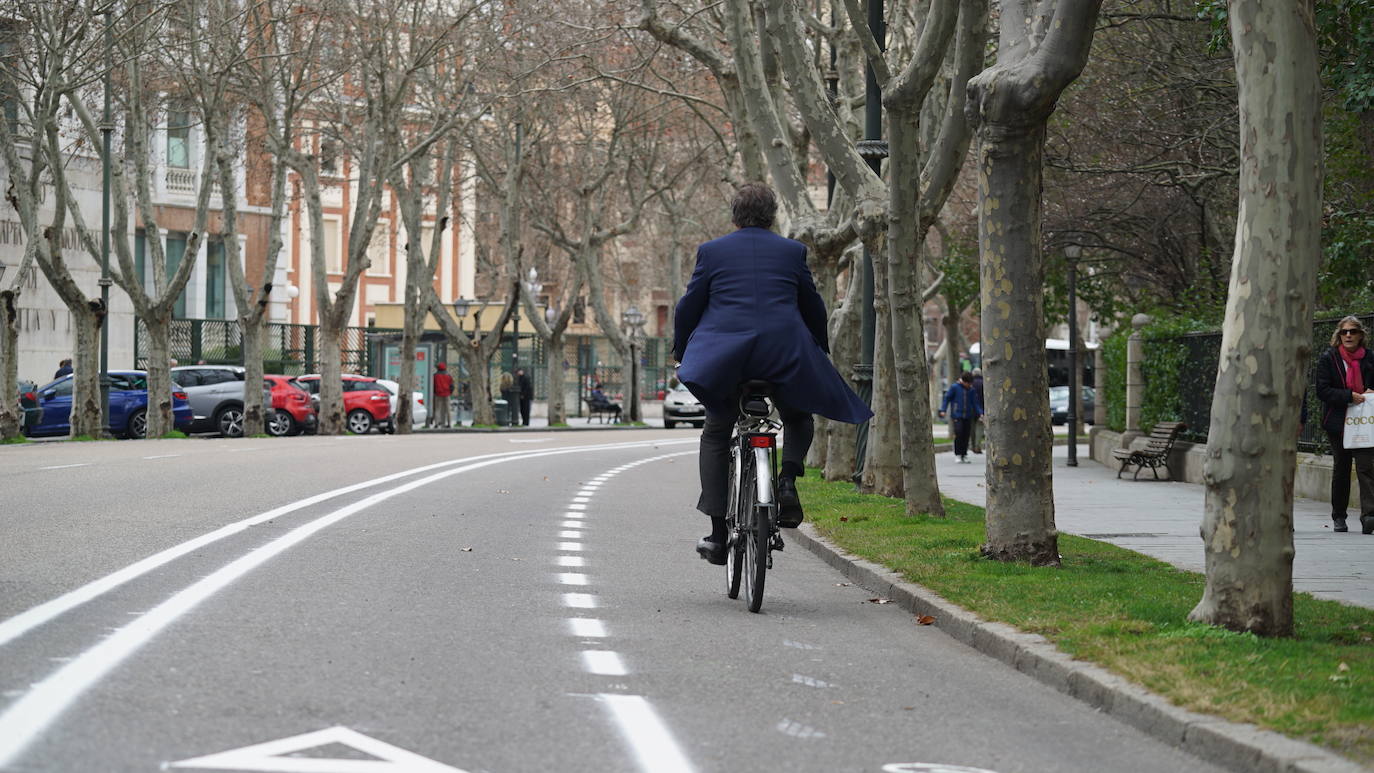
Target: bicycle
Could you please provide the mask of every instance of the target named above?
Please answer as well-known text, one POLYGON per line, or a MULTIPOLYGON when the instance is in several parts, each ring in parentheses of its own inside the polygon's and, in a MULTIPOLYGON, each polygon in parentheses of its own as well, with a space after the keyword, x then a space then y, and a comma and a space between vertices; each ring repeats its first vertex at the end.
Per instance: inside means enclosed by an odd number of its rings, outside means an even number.
POLYGON ((727 546, 727 596, 732 599, 738 598, 742 585, 750 613, 761 609, 766 573, 772 566, 772 551, 784 548, 776 522, 778 510, 774 495, 774 484, 777 468, 777 433, 783 426, 770 418, 773 384, 763 381, 750 381, 740 386, 739 415, 731 440, 729 495, 726 516, 728 533, 727 546))

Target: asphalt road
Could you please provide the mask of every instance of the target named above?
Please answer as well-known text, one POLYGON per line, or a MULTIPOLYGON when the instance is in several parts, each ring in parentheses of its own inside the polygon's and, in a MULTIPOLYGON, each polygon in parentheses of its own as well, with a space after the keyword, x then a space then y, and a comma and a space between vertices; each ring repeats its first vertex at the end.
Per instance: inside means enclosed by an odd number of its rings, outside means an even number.
POLYGON ((695 431, 603 432, 35 444, 0 450, 0 771, 258 770, 309 773, 439 773, 443 771, 915 771, 914 763, 941 763, 997 772, 1215 770, 969 649, 863 591, 796 546, 777 556, 761 615, 724 596, 724 569, 700 562, 691 548, 706 524, 695 512, 695 431))

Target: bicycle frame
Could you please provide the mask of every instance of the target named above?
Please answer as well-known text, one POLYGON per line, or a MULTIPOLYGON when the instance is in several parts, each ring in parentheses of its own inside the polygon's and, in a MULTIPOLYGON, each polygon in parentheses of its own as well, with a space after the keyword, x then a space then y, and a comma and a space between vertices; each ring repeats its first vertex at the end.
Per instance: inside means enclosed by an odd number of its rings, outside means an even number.
POLYGON ((727 596, 736 599, 743 583, 751 612, 757 612, 761 606, 765 574, 772 566, 772 551, 782 549, 781 538, 776 525, 777 511, 774 488, 777 468, 777 433, 782 425, 768 418, 770 407, 766 401, 746 401, 747 397, 766 397, 762 395, 744 395, 741 400, 741 410, 731 438, 730 489, 727 517, 730 530, 727 565, 727 596))

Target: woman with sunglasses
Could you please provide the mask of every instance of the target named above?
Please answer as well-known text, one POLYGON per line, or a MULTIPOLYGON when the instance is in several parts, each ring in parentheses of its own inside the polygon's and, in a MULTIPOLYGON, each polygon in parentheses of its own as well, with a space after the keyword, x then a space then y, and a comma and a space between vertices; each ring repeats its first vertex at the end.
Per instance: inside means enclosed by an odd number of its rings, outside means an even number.
POLYGON ((1362 534, 1374 534, 1374 449, 1346 449, 1342 442, 1346 410, 1349 405, 1363 403, 1374 388, 1374 355, 1368 354, 1365 345, 1366 331, 1357 316, 1347 316, 1339 322, 1330 342, 1330 348, 1319 357, 1314 374, 1314 384, 1318 398, 1324 406, 1321 425, 1329 437, 1333 461, 1331 495, 1333 531, 1347 532, 1347 507, 1350 494, 1350 471, 1353 460, 1360 489, 1361 518, 1362 534))

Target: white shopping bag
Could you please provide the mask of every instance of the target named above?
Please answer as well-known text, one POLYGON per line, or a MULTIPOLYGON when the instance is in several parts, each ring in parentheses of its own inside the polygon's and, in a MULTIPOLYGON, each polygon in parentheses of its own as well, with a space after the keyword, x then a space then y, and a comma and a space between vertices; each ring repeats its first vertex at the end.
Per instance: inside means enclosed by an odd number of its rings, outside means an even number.
POLYGON ((1343 446, 1347 449, 1360 449, 1374 447, 1374 399, 1367 399, 1363 402, 1347 406, 1343 435, 1343 446))

